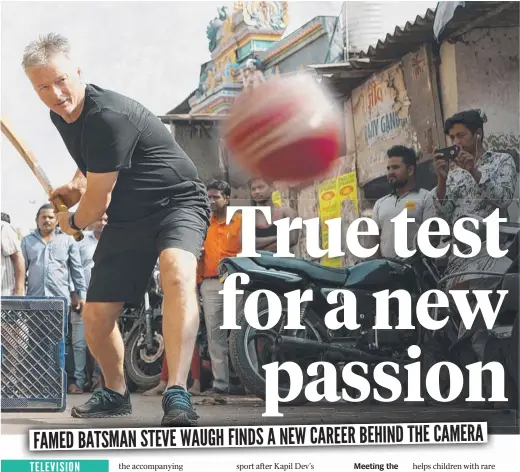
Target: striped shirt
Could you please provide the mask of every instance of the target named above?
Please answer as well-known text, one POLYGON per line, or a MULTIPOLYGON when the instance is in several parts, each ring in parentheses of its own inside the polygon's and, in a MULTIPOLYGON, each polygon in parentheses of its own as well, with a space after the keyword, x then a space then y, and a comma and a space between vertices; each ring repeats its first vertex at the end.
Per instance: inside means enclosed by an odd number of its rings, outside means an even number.
POLYGON ((1 282, 1 296, 12 296, 15 286, 15 272, 13 263, 10 257, 14 254, 21 251, 21 247, 19 239, 15 230, 10 224, 2 221, 1 224, 1 282))

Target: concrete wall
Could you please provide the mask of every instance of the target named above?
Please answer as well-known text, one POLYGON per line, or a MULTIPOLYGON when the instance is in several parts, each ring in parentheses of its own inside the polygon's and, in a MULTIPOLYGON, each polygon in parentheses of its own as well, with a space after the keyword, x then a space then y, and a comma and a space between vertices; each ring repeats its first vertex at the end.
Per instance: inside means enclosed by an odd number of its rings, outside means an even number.
MULTIPOLYGON (((461 110, 477 108, 485 112, 488 120, 484 127, 485 141, 490 149, 505 151, 513 155, 518 165, 518 158, 520 150, 519 62, 519 28, 483 28, 470 31, 454 44, 444 43, 441 48, 441 63, 440 68, 441 88, 444 116, 446 118, 461 110)), ((516 200, 510 207, 510 218, 516 221, 520 219, 519 184, 516 193, 516 200)))
POLYGON ((445 118, 454 115, 458 110, 458 96, 457 75, 456 44, 444 42, 441 46, 440 54, 441 60, 439 65, 439 69, 441 101, 443 110, 443 114, 445 118))
POLYGON ((209 124, 203 126, 198 124, 178 123, 172 129, 175 138, 181 147, 188 155, 192 159, 198 170, 199 176, 204 183, 207 184, 214 180, 225 180, 229 182, 232 188, 232 204, 237 205, 249 204, 250 200, 247 185, 248 176, 237 166, 235 161, 231 159, 223 152, 219 148, 220 138, 218 126, 209 124))
POLYGON ((303 47, 281 61, 277 63, 267 63, 267 69, 276 65, 279 67, 280 73, 288 73, 298 71, 302 65, 317 64, 323 63, 327 60, 331 60, 334 58, 327 58, 335 23, 336 22, 335 18, 328 17, 324 19, 326 33, 303 47))
POLYGON ((514 28, 475 29, 463 37, 463 41, 456 44, 457 77, 458 103, 459 109, 481 108, 486 112, 488 119, 484 133, 490 135, 500 133, 516 135, 516 147, 518 147, 518 136, 520 124, 519 107, 519 28, 514 28))
POLYGON ((223 179, 225 174, 219 167, 219 141, 217 128, 210 125, 202 125, 176 124, 172 130, 172 133, 180 146, 193 161, 198 170, 200 178, 207 184, 212 180, 217 179, 223 179))

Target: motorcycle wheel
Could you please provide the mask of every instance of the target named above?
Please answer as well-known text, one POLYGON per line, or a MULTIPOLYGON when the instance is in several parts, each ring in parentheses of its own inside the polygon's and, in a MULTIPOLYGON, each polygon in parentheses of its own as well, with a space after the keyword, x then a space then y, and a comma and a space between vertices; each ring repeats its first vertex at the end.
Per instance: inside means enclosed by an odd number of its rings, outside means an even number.
POLYGON ((134 393, 138 391, 139 387, 140 386, 133 381, 132 381, 128 375, 126 368, 125 366, 125 380, 127 388, 129 392, 134 393))
POLYGON ((124 363, 128 381, 129 389, 131 392, 130 385, 133 383, 136 387, 134 391, 138 389, 143 390, 148 390, 153 388, 159 384, 160 380, 164 350, 164 341, 161 334, 156 332, 154 340, 154 349, 149 353, 144 343, 144 326, 139 323, 134 325, 129 334, 126 342, 124 363))
MULTIPOLYGON (((263 350, 272 343, 266 336, 261 336, 262 331, 258 331, 258 337, 252 341, 247 341, 251 336, 251 330, 256 331, 248 323, 242 308, 237 320, 237 324, 241 329, 231 330, 229 341, 229 352, 233 367, 245 389, 265 401, 266 381, 262 374, 260 361, 265 359, 262 365, 272 362, 281 362, 292 361, 298 363, 302 369, 304 377, 304 386, 300 394, 293 400, 281 403, 282 405, 293 406, 303 405, 308 402, 305 396, 305 385, 315 378, 309 378, 306 373, 306 367, 311 363, 323 360, 320 356, 314 355, 309 358, 301 355, 301 351, 297 353, 286 352, 282 353, 275 353, 271 352, 271 356, 258 356, 258 339, 266 340, 263 344, 263 350), (253 364, 248 347, 251 342, 255 343, 255 351, 257 352, 258 368, 253 364)), ((305 320, 302 323, 306 329, 300 330, 283 331, 284 335, 304 336, 317 341, 323 341, 324 337, 323 329, 320 325, 318 317, 308 310, 305 320)), ((268 314, 268 306, 266 298, 261 298, 258 303, 258 317, 261 325, 265 325, 268 314)), ((281 382, 286 374, 281 372, 282 380, 279 376, 279 394, 281 398, 285 397, 289 390, 281 382)), ((283 308, 281 320, 272 330, 279 332, 280 327, 284 325, 287 318, 287 309, 283 308)), ((269 354, 269 346, 267 352, 262 354, 269 354)))

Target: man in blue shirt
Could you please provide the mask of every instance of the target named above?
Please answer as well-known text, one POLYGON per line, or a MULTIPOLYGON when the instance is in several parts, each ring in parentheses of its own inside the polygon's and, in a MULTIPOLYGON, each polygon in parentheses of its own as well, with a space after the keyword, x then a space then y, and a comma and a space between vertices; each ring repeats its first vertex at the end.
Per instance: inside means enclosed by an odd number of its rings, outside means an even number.
POLYGON ((76 384, 71 386, 69 393, 81 393, 85 380, 86 344, 81 313, 85 302, 86 286, 80 255, 79 247, 72 237, 57 230, 57 221, 52 204, 46 204, 38 210, 36 220, 38 228, 32 233, 23 238, 21 245, 22 253, 25 260, 27 275, 27 297, 64 297, 70 305, 71 301, 70 290, 70 278, 79 299, 71 314, 72 330, 72 344, 74 356, 76 384))

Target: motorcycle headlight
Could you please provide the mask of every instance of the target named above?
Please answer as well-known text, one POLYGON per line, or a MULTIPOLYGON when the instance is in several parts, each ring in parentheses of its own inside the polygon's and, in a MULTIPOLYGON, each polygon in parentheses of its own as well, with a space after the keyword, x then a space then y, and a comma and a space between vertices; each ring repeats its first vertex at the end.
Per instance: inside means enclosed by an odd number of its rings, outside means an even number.
POLYGON ((228 272, 227 268, 223 265, 222 265, 220 266, 219 267, 219 280, 222 285, 228 276, 228 272))

